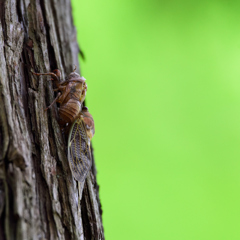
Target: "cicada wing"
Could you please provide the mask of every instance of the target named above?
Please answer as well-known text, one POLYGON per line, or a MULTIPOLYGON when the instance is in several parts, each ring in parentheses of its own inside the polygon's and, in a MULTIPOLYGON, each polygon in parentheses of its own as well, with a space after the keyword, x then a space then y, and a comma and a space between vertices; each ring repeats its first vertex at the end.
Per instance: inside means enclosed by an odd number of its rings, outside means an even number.
POLYGON ((86 179, 89 170, 92 164, 91 154, 90 149, 90 141, 87 135, 86 128, 85 124, 82 118, 78 118, 73 124, 70 131, 68 141, 68 160, 70 163, 71 170, 74 177, 77 181, 82 182, 86 179))

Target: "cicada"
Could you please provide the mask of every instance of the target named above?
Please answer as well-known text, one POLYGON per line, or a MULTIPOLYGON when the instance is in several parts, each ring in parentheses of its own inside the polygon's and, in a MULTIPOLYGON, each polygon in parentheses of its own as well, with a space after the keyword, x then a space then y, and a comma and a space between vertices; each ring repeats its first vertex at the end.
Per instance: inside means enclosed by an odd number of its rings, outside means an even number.
POLYGON ((84 78, 75 72, 76 68, 63 82, 60 82, 60 71, 57 69, 52 72, 48 73, 32 73, 36 75, 50 75, 57 87, 54 91, 58 91, 58 94, 56 98, 45 110, 49 109, 56 101, 60 104, 59 111, 59 117, 58 122, 61 128, 65 134, 68 134, 68 161, 69 161, 72 173, 75 179, 80 182, 84 182, 85 179, 92 164, 92 160, 90 144, 91 139, 95 133, 94 122, 92 116, 88 111, 88 107, 82 107, 83 102, 85 98, 87 89, 87 85, 84 78))
POLYGON ((93 116, 88 112, 88 107, 83 107, 80 115, 75 121, 72 125, 69 133, 68 142, 68 160, 70 163, 71 170, 75 179, 80 182, 84 182, 90 169, 92 164, 92 160, 90 142, 95 132, 93 116))

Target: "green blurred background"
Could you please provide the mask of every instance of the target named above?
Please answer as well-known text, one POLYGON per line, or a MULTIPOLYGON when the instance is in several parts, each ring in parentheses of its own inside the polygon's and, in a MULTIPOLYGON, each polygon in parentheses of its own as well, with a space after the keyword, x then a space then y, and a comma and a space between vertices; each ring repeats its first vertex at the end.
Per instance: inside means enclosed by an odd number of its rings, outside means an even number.
POLYGON ((98 180, 103 211, 103 223, 107 240, 143 240, 147 239, 180 240, 240 240, 240 79, 240 1, 201 1, 107 0, 72 0, 74 20, 78 33, 79 44, 86 57, 85 61, 80 60, 82 73, 88 83, 87 105, 95 120, 96 134, 93 139, 94 152, 98 171, 98 180))

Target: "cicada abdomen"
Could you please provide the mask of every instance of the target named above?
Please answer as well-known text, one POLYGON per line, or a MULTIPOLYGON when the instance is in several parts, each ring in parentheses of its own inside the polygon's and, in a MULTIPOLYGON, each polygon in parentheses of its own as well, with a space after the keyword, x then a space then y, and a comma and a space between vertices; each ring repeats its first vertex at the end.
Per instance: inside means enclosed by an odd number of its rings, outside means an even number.
POLYGON ((87 108, 83 107, 80 117, 76 119, 71 128, 69 133, 68 144, 68 158, 73 175, 76 180, 80 182, 84 182, 91 167, 92 163, 91 151, 90 144, 90 140, 94 133, 94 122, 92 117, 87 108), (90 130, 93 134, 89 134, 90 130))

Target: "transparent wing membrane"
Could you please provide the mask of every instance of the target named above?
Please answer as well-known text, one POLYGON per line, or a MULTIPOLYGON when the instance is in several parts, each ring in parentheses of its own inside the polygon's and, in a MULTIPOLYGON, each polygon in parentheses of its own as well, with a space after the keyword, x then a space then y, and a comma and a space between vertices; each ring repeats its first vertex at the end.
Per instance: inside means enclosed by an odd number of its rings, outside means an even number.
POLYGON ((68 145, 68 158, 73 175, 77 181, 82 182, 84 182, 92 163, 91 157, 90 146, 90 141, 87 135, 86 128, 85 124, 82 118, 78 118, 73 124, 71 130, 69 134, 68 145))

